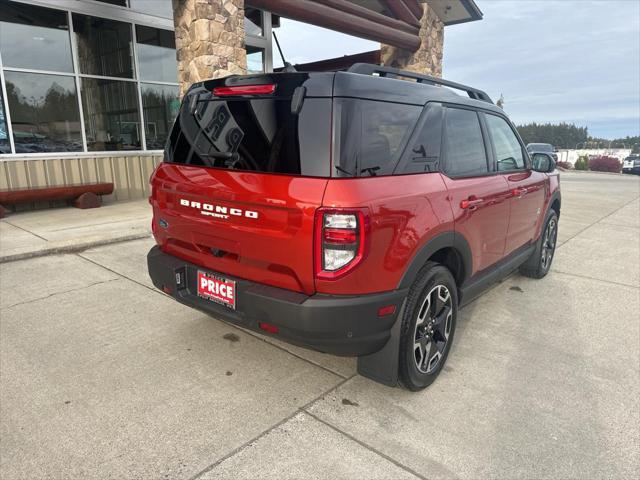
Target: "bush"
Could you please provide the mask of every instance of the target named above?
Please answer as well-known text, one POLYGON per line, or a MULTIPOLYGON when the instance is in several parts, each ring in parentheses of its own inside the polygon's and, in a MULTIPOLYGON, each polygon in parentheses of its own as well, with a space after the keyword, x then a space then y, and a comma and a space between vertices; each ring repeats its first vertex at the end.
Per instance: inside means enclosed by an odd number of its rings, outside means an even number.
POLYGON ((573 165, 570 162, 566 161, 558 161, 556 165, 557 165, 557 167, 567 170, 573 169, 573 165))
POLYGON ((622 168, 622 164, 617 158, 608 156, 598 156, 591 159, 588 163, 589 169, 593 171, 620 173, 622 168))
POLYGON ((575 163, 574 168, 577 170, 588 170, 589 168, 589 161, 587 156, 580 156, 576 162, 575 163))

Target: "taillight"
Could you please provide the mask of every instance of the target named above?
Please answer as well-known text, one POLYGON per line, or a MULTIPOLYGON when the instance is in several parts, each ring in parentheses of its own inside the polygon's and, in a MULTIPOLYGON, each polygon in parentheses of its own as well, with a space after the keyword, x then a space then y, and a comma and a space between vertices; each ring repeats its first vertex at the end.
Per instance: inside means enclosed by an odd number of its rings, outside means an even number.
POLYGON ((264 84, 262 85, 247 85, 227 86, 215 87, 212 93, 216 96, 250 95, 274 94, 276 88, 276 84, 264 84))
POLYGON ((315 270, 317 279, 335 279, 342 276, 354 268, 364 256, 366 224, 364 215, 362 211, 327 209, 319 209, 316 214, 315 270))

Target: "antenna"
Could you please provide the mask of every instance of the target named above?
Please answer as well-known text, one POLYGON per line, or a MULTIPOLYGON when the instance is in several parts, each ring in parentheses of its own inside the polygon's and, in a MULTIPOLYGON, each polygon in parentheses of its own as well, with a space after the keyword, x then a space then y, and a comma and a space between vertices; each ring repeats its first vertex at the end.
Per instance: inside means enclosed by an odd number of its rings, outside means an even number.
POLYGON ((297 70, 290 63, 286 61, 284 56, 280 45, 276 34, 275 32, 272 32, 272 34, 279 52, 283 63, 284 67, 282 71, 285 72, 297 72, 297 70))

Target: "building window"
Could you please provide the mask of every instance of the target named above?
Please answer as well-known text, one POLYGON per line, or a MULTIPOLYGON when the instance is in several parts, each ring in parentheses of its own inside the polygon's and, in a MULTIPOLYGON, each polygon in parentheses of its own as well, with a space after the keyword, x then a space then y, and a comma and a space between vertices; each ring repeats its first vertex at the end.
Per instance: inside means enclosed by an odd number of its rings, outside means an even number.
POLYGON ((5 154, 10 153, 10 144, 8 136, 8 131, 4 109, 4 100, 0 89, 0 154, 5 154))
POLYGON ((136 26, 137 54, 139 75, 141 80, 161 82, 166 82, 177 83, 178 80, 177 75, 175 41, 175 32, 142 26, 136 26))
POLYGON ((170 85, 146 84, 141 84, 142 99, 145 124, 146 141, 147 149, 156 150, 163 149, 174 120, 178 114, 180 105, 179 94, 179 87, 170 85))
POLYGON ((247 45, 246 47, 247 69, 247 73, 264 73, 264 51, 263 49, 247 45))
POLYGON ((246 35, 261 36, 264 34, 263 16, 263 11, 250 7, 246 7, 245 10, 244 26, 246 35))
POLYGON ((76 40, 80 73, 85 74, 114 77, 133 78, 133 59, 131 25, 123 22, 82 15, 73 14, 73 24, 76 40))
POLYGON ((7 2, 3 1, 0 10, 0 51, 4 67, 9 67, 64 72, 73 72, 73 66, 67 16, 65 12, 13 2, 7 2))
POLYGON ((70 76, 14 72, 5 72, 5 77, 8 103, 11 114, 11 124, 16 153, 57 152, 65 152, 82 151, 83 147, 77 98, 74 78, 70 76))
MULTIPOLYGON (((0 0, 0 78, 3 82, 0 100, 0 154, 2 159, 7 154, 39 154, 45 152, 87 152, 121 150, 162 150, 180 105, 174 32, 171 30, 172 0, 90 0, 96 6, 94 15, 87 15, 80 1, 48 2, 38 1, 42 6, 10 0, 0 0)), ((248 67, 250 72, 260 73, 271 69, 271 14, 247 6, 245 23, 248 67)))
POLYGON ((173 8, 171 0, 130 0, 130 9, 138 11, 146 14, 168 18, 173 18, 173 8))
POLYGON ((138 107, 136 83, 131 82, 107 79, 82 78, 81 90, 87 146, 88 151, 133 150, 141 149, 140 117, 138 107))

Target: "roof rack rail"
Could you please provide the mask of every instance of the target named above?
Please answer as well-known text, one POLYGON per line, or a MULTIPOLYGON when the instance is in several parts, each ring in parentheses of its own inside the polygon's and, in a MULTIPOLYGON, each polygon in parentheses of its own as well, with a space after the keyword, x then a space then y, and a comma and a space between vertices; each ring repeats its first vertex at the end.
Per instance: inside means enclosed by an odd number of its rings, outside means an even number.
POLYGON ((466 92, 470 98, 477 100, 484 101, 493 104, 491 98, 483 91, 461 84, 445 80, 435 77, 405 70, 401 70, 396 68, 364 63, 354 63, 346 72, 368 75, 372 75, 376 74, 383 77, 396 76, 400 76, 414 79, 419 83, 434 85, 441 85, 466 92))

